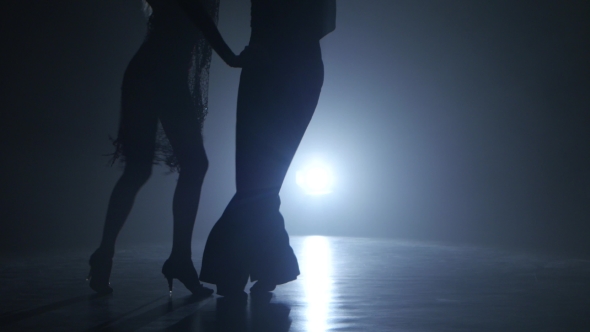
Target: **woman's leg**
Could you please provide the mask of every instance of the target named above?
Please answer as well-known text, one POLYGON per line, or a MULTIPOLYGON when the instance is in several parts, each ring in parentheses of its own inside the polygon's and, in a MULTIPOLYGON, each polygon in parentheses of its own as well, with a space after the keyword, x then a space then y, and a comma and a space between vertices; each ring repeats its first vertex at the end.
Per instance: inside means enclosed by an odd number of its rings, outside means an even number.
POLYGON ((181 163, 177 185, 174 193, 173 204, 173 216, 174 222, 172 255, 176 254, 181 255, 191 255, 191 246, 193 230, 199 204, 202 185, 208 166, 204 149, 201 145, 201 149, 194 152, 195 155, 192 161, 181 163))
POLYGON ((91 257, 89 262, 91 270, 88 278, 92 289, 99 293, 111 293, 112 289, 109 284, 112 261, 116 239, 130 212, 139 189, 143 186, 150 176, 155 145, 155 140, 157 124, 157 116, 151 98, 149 80, 143 80, 137 79, 141 71, 133 70, 133 60, 128 67, 123 81, 121 111, 121 120, 118 141, 121 146, 125 161, 125 170, 115 186, 110 198, 106 216, 101 244, 91 257))
POLYGON ((113 293, 109 282, 116 239, 133 205, 136 194, 149 177, 151 170, 151 163, 127 161, 124 173, 118 181, 114 188, 110 198, 100 247, 91 255, 89 262, 90 268, 90 272, 88 276, 89 286, 98 293, 103 294, 113 293))
POLYGON ((126 70, 122 88, 121 117, 118 141, 121 145, 125 161, 125 166, 123 174, 116 184, 111 195, 107 211, 101 244, 101 248, 113 253, 117 237, 131 210, 137 193, 150 177, 152 169, 152 163, 155 147, 155 141, 158 117, 154 101, 153 85, 147 83, 154 80, 140 79, 142 72, 134 63, 140 54, 139 51, 126 70))
MULTIPOLYGON (((174 194, 173 203, 173 218, 174 222, 173 235, 173 246, 171 255, 191 256, 191 244, 194 225, 198 209, 203 181, 208 167, 208 162, 201 137, 193 137, 192 142, 187 140, 184 144, 190 142, 189 146, 180 148, 178 143, 172 143, 174 150, 179 160, 180 167, 178 179, 174 194), (176 152, 184 148, 188 150, 180 153, 176 152)), ((195 126, 194 130, 198 133, 200 129, 195 126)), ((169 130, 166 132, 169 138, 174 135, 169 134, 169 130)))
POLYGON ((198 208, 203 181, 208 167, 208 162, 203 143, 199 118, 193 106, 187 86, 183 84, 169 90, 166 101, 166 105, 162 109, 160 116, 161 123, 172 147, 179 164, 179 174, 173 200, 173 217, 174 221, 173 236, 173 245, 171 255, 162 268, 162 272, 168 281, 171 292, 173 279, 179 279, 195 296, 208 296, 212 294, 213 290, 204 287, 200 284, 198 275, 191 258, 191 246, 193 230, 198 208))
POLYGON ((198 209, 203 181, 208 168, 208 161, 204 147, 200 126, 199 119, 192 103, 191 97, 187 86, 184 84, 173 89, 169 87, 169 95, 166 100, 166 105, 161 109, 165 110, 160 113, 160 119, 165 132, 170 142, 179 164, 179 174, 173 200, 173 217, 174 221, 173 238, 173 246, 171 256, 177 256, 190 257, 193 229, 198 209))
POLYGON ((141 187, 146 183, 150 176, 152 167, 151 163, 127 161, 124 172, 116 184, 110 198, 104 226, 102 239, 100 247, 109 252, 113 253, 117 237, 125 222, 132 208, 136 195, 141 187))

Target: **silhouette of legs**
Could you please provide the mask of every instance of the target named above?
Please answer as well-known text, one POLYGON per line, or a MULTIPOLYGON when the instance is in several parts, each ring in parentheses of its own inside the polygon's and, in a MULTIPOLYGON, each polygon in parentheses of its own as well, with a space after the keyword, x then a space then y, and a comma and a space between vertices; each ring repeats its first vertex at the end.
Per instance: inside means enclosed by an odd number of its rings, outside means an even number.
POLYGON ((155 80, 143 72, 138 62, 144 57, 146 52, 140 50, 131 61, 125 73, 122 86, 121 115, 118 141, 122 144, 125 161, 125 168, 123 173, 114 188, 109 201, 101 243, 100 247, 113 253, 117 237, 125 222, 130 212, 137 194, 141 187, 147 182, 152 172, 152 161, 154 156, 156 135, 158 120, 158 110, 154 101, 156 86, 144 83, 155 80))
POLYGON ((98 293, 112 293, 109 281, 116 239, 131 210, 136 194, 150 176, 151 170, 151 163, 142 163, 128 160, 123 174, 115 186, 110 198, 100 246, 92 255, 89 262, 91 269, 88 278, 90 283, 90 287, 98 293))
POLYGON ((197 274, 191 260, 191 240, 199 202, 202 183, 208 167, 208 162, 203 144, 198 115, 194 108, 187 82, 186 72, 178 68, 166 68, 161 72, 147 69, 153 60, 146 53, 149 48, 145 42, 128 67, 123 81, 122 98, 121 126, 118 139, 122 144, 126 163, 124 172, 113 190, 108 207, 100 250, 113 256, 116 239, 130 212, 136 195, 151 175, 154 154, 157 125, 159 120, 169 140, 180 167, 178 180, 173 199, 173 211, 174 223, 172 259, 173 263, 167 263, 167 276, 181 280, 191 291, 200 286, 197 274))
POLYGON ((191 260, 191 249, 192 235, 200 198, 201 189, 208 166, 208 162, 204 147, 199 125, 199 120, 191 105, 190 93, 183 93, 183 86, 169 86, 170 90, 167 97, 178 105, 179 112, 161 112, 160 120, 180 165, 179 175, 173 201, 173 216, 174 220, 173 241, 173 247, 170 257, 164 264, 162 271, 167 280, 171 292, 173 279, 178 279, 196 296, 208 296, 212 294, 213 290, 204 287, 200 284, 198 274, 191 260))
POLYGON ((174 195, 173 204, 174 227, 173 234, 173 247, 170 257, 163 266, 162 272, 168 281, 170 291, 172 291, 172 279, 178 279, 196 296, 208 296, 212 294, 213 290, 204 287, 200 284, 198 274, 191 259, 191 247, 192 235, 200 197, 201 188, 207 168, 207 160, 200 136, 195 140, 178 140, 177 133, 181 137, 186 131, 171 130, 168 123, 164 127, 170 140, 175 151, 181 151, 188 146, 189 150, 178 153, 180 168, 178 180, 174 195), (179 141, 185 144, 177 144, 179 141))
POLYGON ((284 226, 284 219, 279 211, 280 205, 279 192, 288 168, 315 110, 323 82, 323 67, 320 48, 318 43, 270 50, 274 61, 243 69, 240 81, 237 112, 236 151, 236 180, 237 192, 210 233, 204 253, 201 277, 203 281, 214 283, 227 289, 243 289, 249 275, 252 280, 260 280, 260 289, 264 291, 272 290, 275 285, 295 280, 299 272, 297 260, 289 244, 289 238, 284 226))

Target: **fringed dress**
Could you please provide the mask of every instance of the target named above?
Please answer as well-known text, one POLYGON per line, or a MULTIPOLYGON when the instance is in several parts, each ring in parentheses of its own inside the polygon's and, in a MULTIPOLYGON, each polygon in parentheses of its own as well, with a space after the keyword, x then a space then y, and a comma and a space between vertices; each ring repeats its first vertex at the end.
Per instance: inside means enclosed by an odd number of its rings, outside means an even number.
MULTIPOLYGON (((175 0, 147 0, 151 10, 148 22, 148 31, 145 40, 129 64, 123 78, 120 122, 118 136, 113 142, 117 150, 112 155, 111 163, 132 161, 167 165, 171 171, 179 170, 178 152, 174 152, 168 136, 174 135, 182 145, 183 137, 191 138, 195 135, 184 133, 197 131, 200 138, 204 120, 207 114, 209 74, 212 52, 211 48, 201 32, 191 21, 175 0)), ((199 0, 212 19, 217 22, 219 7, 219 0, 199 0)))

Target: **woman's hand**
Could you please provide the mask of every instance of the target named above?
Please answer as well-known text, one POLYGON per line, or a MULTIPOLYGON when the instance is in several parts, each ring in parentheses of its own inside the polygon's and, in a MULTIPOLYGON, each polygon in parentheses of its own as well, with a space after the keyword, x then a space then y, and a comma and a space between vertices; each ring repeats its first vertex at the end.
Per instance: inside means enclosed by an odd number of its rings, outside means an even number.
POLYGON ((227 56, 227 58, 223 60, 228 65, 233 68, 242 68, 242 63, 240 57, 232 53, 231 55, 227 56))
POLYGON ((204 7, 202 5, 200 1, 184 0, 175 0, 185 12, 191 20, 201 31, 215 52, 231 67, 242 67, 238 58, 225 42, 219 32, 215 23, 208 14, 204 7))
POLYGON ((266 47, 260 45, 252 44, 245 47, 238 57, 238 63, 240 67, 261 65, 270 62, 271 58, 269 53, 266 47))

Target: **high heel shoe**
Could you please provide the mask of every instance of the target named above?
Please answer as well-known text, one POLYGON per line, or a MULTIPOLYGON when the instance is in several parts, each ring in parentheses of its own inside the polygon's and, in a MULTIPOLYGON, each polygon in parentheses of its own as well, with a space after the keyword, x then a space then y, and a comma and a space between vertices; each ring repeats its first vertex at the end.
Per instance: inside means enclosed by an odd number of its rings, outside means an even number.
POLYGON ((109 282, 112 266, 112 261, 113 253, 99 248, 91 256, 89 261, 90 271, 87 280, 91 289, 100 294, 109 294, 113 292, 109 282))
POLYGON ((176 279, 183 283, 185 287, 193 293, 193 295, 201 297, 207 297, 213 294, 213 290, 202 285, 199 281, 198 273, 197 272, 190 257, 178 259, 170 257, 163 265, 162 272, 167 280, 169 289, 171 296, 173 288, 173 279, 176 279))

